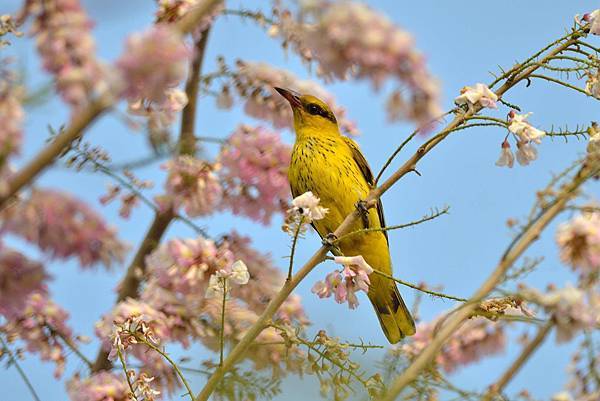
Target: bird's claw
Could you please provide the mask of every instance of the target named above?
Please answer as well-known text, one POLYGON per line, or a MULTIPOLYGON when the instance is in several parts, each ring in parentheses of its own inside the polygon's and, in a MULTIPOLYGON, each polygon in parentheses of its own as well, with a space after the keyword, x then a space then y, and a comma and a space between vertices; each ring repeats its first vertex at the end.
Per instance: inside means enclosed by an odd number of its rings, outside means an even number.
POLYGON ((369 212, 367 202, 363 200, 359 200, 356 204, 355 206, 360 216, 363 223, 364 228, 369 228, 369 212))
POLYGON ((338 239, 338 237, 333 233, 328 233, 322 240, 322 245, 326 246, 331 248, 335 246, 335 241, 339 240, 338 239))

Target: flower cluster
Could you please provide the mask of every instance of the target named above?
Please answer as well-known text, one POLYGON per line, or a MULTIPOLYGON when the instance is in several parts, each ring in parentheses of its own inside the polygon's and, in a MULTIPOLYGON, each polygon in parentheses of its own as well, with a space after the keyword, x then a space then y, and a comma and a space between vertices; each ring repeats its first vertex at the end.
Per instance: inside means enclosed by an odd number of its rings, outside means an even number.
POLYGON ((560 257, 563 262, 571 266, 574 270, 578 272, 582 278, 591 278, 600 274, 600 212, 594 211, 589 212, 585 212, 564 223, 559 226, 556 235, 556 240, 560 250, 560 257))
POLYGON ((467 106, 468 110, 472 111, 476 105, 489 108, 497 108, 496 102, 498 99, 497 95, 488 88, 486 84, 478 83, 474 87, 466 86, 461 89, 459 96, 455 98, 455 103, 460 106, 465 105, 467 106))
POLYGON ((425 64, 425 58, 415 49, 413 39, 410 34, 393 24, 386 16, 375 11, 365 4, 354 2, 337 2, 319 1, 303 8, 303 14, 313 19, 308 23, 292 23, 287 13, 282 13, 281 34, 294 45, 299 54, 307 58, 318 62, 318 73, 328 78, 346 79, 351 76, 370 80, 377 90, 388 79, 395 79, 406 88, 395 90, 388 100, 388 115, 389 119, 410 118, 424 128, 440 115, 438 83, 430 75, 425 64))
POLYGON ((220 269, 210 277, 208 287, 205 294, 207 298, 222 297, 230 292, 230 283, 240 285, 244 285, 248 283, 250 276, 247 267, 242 260, 238 260, 230 266, 220 269))
MULTIPOLYGON (((272 88, 280 87, 292 90, 302 94, 311 94, 326 102, 335 114, 341 130, 346 133, 353 135, 357 133, 356 125, 346 118, 346 110, 336 104, 334 97, 322 87, 313 81, 299 79, 287 70, 279 69, 265 63, 243 61, 237 60, 237 70, 232 72, 234 84, 239 96, 245 100, 245 112, 250 116, 271 122, 277 128, 290 127, 292 123, 292 112, 288 103, 272 88)), ((219 106, 223 107, 232 105, 229 88, 225 87, 217 100, 219 106)))
POLYGON ((184 77, 187 65, 192 54, 191 50, 187 47, 181 35, 165 24, 158 24, 145 32, 132 35, 128 40, 125 51, 116 64, 122 75, 125 84, 124 95, 130 103, 129 107, 130 113, 147 117, 149 121, 149 127, 151 131, 159 131, 164 129, 174 121, 177 112, 181 111, 188 101, 186 94, 176 87, 184 77))
POLYGON ((297 234, 303 234, 308 226, 310 224, 314 221, 323 219, 329 209, 319 205, 320 199, 313 195, 312 191, 308 191, 298 196, 292 200, 292 207, 287 210, 285 222, 283 230, 293 236, 297 234))
POLYGON ((167 137, 166 130, 176 119, 178 114, 188 104, 188 99, 185 92, 177 88, 170 88, 165 90, 163 100, 159 102, 152 102, 145 99, 140 99, 129 102, 128 111, 131 115, 142 117, 147 119, 147 127, 150 133, 150 139, 154 146, 158 144, 167 137))
POLYGON ((58 92, 62 95, 63 99, 75 109, 79 109, 87 103, 90 97, 99 91, 105 89, 104 69, 95 56, 95 44, 91 32, 92 24, 78 0, 47 1, 43 0, 27 0, 18 19, 20 23, 30 16, 34 19, 31 30, 32 34, 36 36, 37 47, 43 62, 43 68, 54 76, 58 92))
POLYGON ((128 40, 123 54, 116 64, 123 75, 123 79, 126 84, 124 95, 129 99, 134 100, 145 99, 151 102, 160 103, 164 101, 166 90, 175 87, 184 78, 187 64, 191 56, 191 52, 184 42, 182 36, 166 25, 156 25, 145 32, 133 34, 128 40))
POLYGON ((590 33, 594 34, 595 35, 600 35, 600 9, 597 9, 589 13, 584 14, 582 19, 590 24, 590 33))
POLYGON ((106 371, 100 371, 89 376, 83 379, 78 375, 75 376, 67 382, 67 391, 71 401, 131 401, 130 390, 124 378, 120 374, 106 371))
MULTIPOLYGON (((503 351, 506 344, 506 338, 503 325, 499 322, 493 322, 486 319, 474 318, 466 322, 456 331, 451 336, 435 359, 438 366, 446 372, 450 373, 455 371, 460 367, 476 362, 489 355, 493 355, 503 351)), ((412 337, 410 343, 400 345, 396 350, 408 354, 411 358, 415 357, 425 348, 429 345, 442 320, 440 317, 428 323, 422 323, 418 325, 415 336, 412 337)))
POLYGON ((28 298, 32 293, 47 294, 47 289, 46 282, 49 277, 46 273, 44 268, 40 263, 30 260, 22 254, 16 251, 5 248, 0 249, 0 315, 4 315, 8 320, 18 317, 23 312, 23 300, 28 298))
MULTIPOLYGON (((284 278, 280 270, 274 265, 270 255, 260 253, 251 247, 251 241, 249 237, 244 237, 234 231, 223 237, 219 246, 229 249, 236 258, 244 261, 250 274, 249 281, 246 285, 241 286, 237 286, 232 289, 232 295, 237 298, 244 301, 249 308, 258 314, 263 311, 267 302, 280 290, 284 282, 284 278)), ((290 313, 290 315, 298 316, 304 314, 300 304, 297 314, 290 313)))
POLYGON ((13 73, 7 70, 0 69, 0 167, 2 167, 11 154, 19 152, 22 140, 22 126, 24 118, 24 111, 22 105, 22 100, 24 96, 24 91, 23 87, 19 85, 13 73))
POLYGON ((162 245, 146 258, 146 265, 148 270, 161 287, 182 294, 193 294, 202 295, 207 287, 210 276, 220 270, 232 265, 234 261, 234 255, 225 247, 219 247, 211 240, 201 237, 194 239, 174 239, 162 245))
POLYGON ((68 317, 68 313, 42 293, 33 293, 25 300, 21 314, 16 316, 5 325, 0 327, 0 331, 5 332, 9 339, 19 339, 25 343, 28 352, 39 354, 42 360, 55 362, 56 367, 54 373, 56 378, 60 377, 64 371, 66 359, 66 352, 63 346, 63 339, 73 342, 71 329, 66 324, 68 317))
POLYGON ((538 290, 524 287, 520 291, 520 296, 525 300, 540 305, 547 312, 551 314, 557 329, 556 340, 559 343, 568 341, 574 337, 579 331, 593 328, 600 320, 599 300, 591 296, 587 297, 583 291, 569 285, 561 289, 552 289, 546 293, 542 293, 538 290), (590 305, 585 299, 588 298, 590 305))
POLYGON ((34 189, 29 198, 19 202, 4 211, 1 229, 20 236, 47 252, 54 258, 78 257, 80 264, 84 267, 99 263, 109 267, 115 262, 119 263, 123 260, 127 247, 116 236, 115 230, 107 226, 101 218, 83 202, 64 193, 52 190, 34 189))
POLYGON ((362 291, 368 293, 370 282, 368 275, 374 271, 367 263, 361 255, 349 257, 343 256, 336 256, 334 259, 335 263, 342 264, 343 270, 336 270, 328 274, 324 281, 320 281, 316 282, 311 291, 321 298, 327 298, 334 294, 335 301, 341 304, 347 301, 350 309, 355 309, 359 303, 355 292, 362 291))
MULTIPOLYGON (((517 150, 516 159, 521 166, 526 166, 532 161, 537 160, 537 149, 532 145, 541 143, 541 139, 547 134, 545 132, 534 127, 526 119, 533 113, 522 114, 518 114, 511 110, 508 116, 509 120, 508 129, 515 136, 517 143, 517 150)), ((501 145, 501 154, 495 165, 502 167, 505 166, 512 168, 514 164, 515 157, 512 152, 510 144, 506 138, 501 145)))
POLYGON ((160 203, 170 200, 175 208, 183 207, 187 215, 191 217, 206 215, 213 211, 221 199, 222 193, 222 189, 214 170, 214 166, 191 156, 181 156, 171 160, 162 167, 168 171, 168 177, 165 185, 168 195, 161 197, 160 203))
MULTIPOLYGON (((138 344, 141 342, 147 342, 153 345, 158 345, 159 341, 155 336, 148 324, 144 319, 149 317, 147 314, 144 318, 140 315, 131 315, 122 323, 114 322, 114 330, 112 334, 112 347, 108 358, 111 360, 115 360, 120 352, 122 357, 126 351, 131 345, 138 344)), ((144 309, 149 310, 149 308, 144 309)))
POLYGON ((223 200, 224 207, 230 208, 234 214, 243 214, 264 224, 268 224, 272 215, 283 209, 282 205, 289 197, 289 185, 287 179, 287 171, 290 161, 290 147, 282 142, 279 134, 260 127, 252 127, 242 124, 231 136, 223 147, 219 156, 219 162, 222 167, 220 174, 224 189, 223 200))

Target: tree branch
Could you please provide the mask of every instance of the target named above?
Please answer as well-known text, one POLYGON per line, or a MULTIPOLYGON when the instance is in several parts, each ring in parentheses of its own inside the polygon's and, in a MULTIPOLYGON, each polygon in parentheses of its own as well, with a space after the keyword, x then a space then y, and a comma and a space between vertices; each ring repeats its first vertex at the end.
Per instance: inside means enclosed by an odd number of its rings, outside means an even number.
POLYGON ((526 346, 518 357, 504 373, 499 380, 492 385, 482 399, 482 401, 491 401, 496 394, 500 394, 504 388, 517 373, 533 353, 543 342, 551 330, 554 324, 553 320, 551 318, 546 324, 539 329, 534 339, 526 346))
MULTIPOLYGON (((85 108, 80 112, 76 113, 70 125, 59 134, 54 140, 35 156, 33 160, 20 170, 15 173, 9 183, 6 192, 0 196, 0 209, 4 207, 7 201, 17 194, 20 190, 30 183, 67 148, 75 140, 80 137, 92 122, 109 108, 115 104, 118 99, 106 93, 93 101, 85 108)), ((199 21, 223 1, 221 0, 204 0, 196 7, 188 12, 181 20, 174 24, 174 29, 183 34, 191 32, 195 27, 199 21)))
MULTIPOLYGON (((171 222, 176 216, 171 208, 163 212, 157 212, 152 223, 140 245, 136 254, 129 266, 125 276, 120 286, 116 304, 130 297, 138 297, 138 291, 145 269, 145 257, 156 248, 171 222)), ((188 97, 188 102, 182 113, 179 141, 179 155, 193 155, 195 151, 195 138, 194 134, 198 87, 198 82, 206 47, 209 29, 203 32, 201 37, 196 44, 196 52, 190 68, 190 75, 186 84, 186 93, 188 97)), ((101 370, 109 370, 113 364, 108 360, 108 351, 101 349, 92 368, 92 373, 101 370)))

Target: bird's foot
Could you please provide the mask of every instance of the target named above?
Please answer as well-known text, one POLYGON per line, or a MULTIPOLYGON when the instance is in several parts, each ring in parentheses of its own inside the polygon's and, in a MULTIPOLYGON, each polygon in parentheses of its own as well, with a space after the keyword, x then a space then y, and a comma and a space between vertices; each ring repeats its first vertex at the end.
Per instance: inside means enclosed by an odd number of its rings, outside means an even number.
POLYGON ((363 223, 364 228, 369 228, 369 212, 367 202, 363 200, 359 200, 356 204, 355 206, 360 216, 363 223))
POLYGON ((328 233, 322 240, 322 245, 331 248, 335 246, 336 246, 336 242, 338 239, 338 237, 333 233, 328 233))

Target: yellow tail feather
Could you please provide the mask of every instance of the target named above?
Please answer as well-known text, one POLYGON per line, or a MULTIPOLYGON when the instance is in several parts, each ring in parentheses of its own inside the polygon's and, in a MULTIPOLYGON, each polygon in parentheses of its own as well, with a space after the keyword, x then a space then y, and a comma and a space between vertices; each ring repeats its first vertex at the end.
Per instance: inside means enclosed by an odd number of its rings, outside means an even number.
POLYGON ((374 307, 380 323, 386 337, 391 344, 395 344, 405 337, 415 334, 415 324, 412 317, 401 296, 395 284, 391 284, 385 294, 381 294, 381 288, 378 292, 377 296, 369 296, 374 307))

